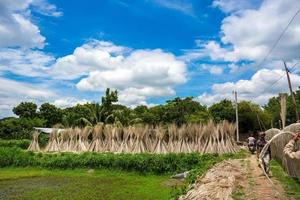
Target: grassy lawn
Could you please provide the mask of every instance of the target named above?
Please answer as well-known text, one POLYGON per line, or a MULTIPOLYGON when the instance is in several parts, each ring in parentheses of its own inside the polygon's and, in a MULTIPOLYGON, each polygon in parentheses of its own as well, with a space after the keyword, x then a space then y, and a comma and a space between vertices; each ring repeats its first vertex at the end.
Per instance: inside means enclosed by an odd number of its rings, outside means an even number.
POLYGON ((111 199, 124 200, 128 199, 132 200, 149 199, 170 199, 171 190, 173 185, 178 184, 170 180, 168 176, 162 176, 150 175, 144 176, 136 173, 102 170, 87 170, 83 169, 65 170, 53 170, 34 168, 0 168, 0 199, 68 199, 76 200, 77 199, 103 199, 107 200, 111 199))
POLYGON ((286 193, 289 197, 292 197, 298 200, 300 200, 300 182, 290 177, 285 173, 283 169, 277 161, 273 160, 271 162, 271 171, 274 177, 279 180, 282 184, 286 193))
POLYGON ((22 150, 15 142, 11 142, 0 148, 0 199, 75 199, 107 199, 126 200, 169 199, 172 197, 176 197, 186 192, 189 184, 194 182, 197 176, 202 174, 215 164, 224 160, 235 158, 235 159, 245 157, 245 150, 235 154, 225 154, 221 155, 213 154, 207 154, 201 155, 196 153, 186 154, 123 154, 101 153, 84 153, 80 154, 66 153, 36 153, 22 150), (190 170, 190 175, 187 180, 181 183, 169 179, 169 175, 190 170), (87 170, 91 168, 95 170, 87 170))

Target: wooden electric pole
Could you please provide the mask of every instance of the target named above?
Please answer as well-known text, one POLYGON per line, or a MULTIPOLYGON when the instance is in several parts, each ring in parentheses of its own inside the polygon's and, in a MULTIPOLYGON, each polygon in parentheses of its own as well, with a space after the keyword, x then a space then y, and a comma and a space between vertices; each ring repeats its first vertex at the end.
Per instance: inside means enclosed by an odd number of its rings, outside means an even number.
POLYGON ((236 139, 238 143, 239 141, 239 126, 238 111, 238 107, 237 96, 237 92, 235 91, 233 91, 235 103, 236 115, 236 139))
POLYGON ((286 72, 288 82, 289 88, 290 91, 293 104, 296 117, 298 123, 299 119, 299 115, 298 113, 296 101, 294 95, 292 88, 291 82, 289 74, 289 71, 285 62, 286 61, 283 61, 286 72))

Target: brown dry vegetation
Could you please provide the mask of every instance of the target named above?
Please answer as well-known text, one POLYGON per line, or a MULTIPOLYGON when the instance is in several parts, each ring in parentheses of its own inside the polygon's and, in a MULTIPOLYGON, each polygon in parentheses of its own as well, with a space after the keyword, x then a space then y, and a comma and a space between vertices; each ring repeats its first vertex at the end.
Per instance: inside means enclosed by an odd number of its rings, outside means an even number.
MULTIPOLYGON (((136 125, 136 126, 123 127, 119 125, 105 125, 101 123, 97 124, 95 127, 75 128, 69 128, 59 133, 58 130, 54 129, 51 134, 47 145, 44 151, 47 152, 84 152, 88 151, 97 152, 134 153, 190 153, 194 152, 205 153, 233 153, 238 151, 239 149, 234 140, 235 125, 223 120, 220 124, 215 124, 211 121, 206 124, 187 124, 179 127, 173 124, 167 127, 159 126, 136 125)), ((32 142, 36 145, 28 150, 39 151, 39 147, 36 142, 38 138, 34 138, 32 142)))

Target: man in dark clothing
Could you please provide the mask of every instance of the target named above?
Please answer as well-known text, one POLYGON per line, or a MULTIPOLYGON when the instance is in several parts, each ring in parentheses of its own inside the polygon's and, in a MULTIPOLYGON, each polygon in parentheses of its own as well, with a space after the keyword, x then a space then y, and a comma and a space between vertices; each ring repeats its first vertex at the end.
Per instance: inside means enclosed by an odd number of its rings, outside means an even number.
MULTIPOLYGON (((271 152, 270 147, 269 147, 262 157, 263 166, 265 171, 267 172, 265 173, 269 173, 269 165, 271 158, 271 152)), ((257 142, 257 156, 259 156, 262 150, 267 143, 267 140, 265 138, 265 134, 263 131, 261 134, 260 132, 260 137, 258 141, 257 142)))

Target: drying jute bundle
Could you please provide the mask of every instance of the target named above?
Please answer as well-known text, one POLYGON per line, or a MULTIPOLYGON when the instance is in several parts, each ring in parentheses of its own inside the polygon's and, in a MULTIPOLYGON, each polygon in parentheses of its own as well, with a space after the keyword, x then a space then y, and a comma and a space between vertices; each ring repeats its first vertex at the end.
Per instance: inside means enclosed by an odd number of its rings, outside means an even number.
MULTIPOLYGON (((285 146, 292 138, 294 134, 300 132, 300 123, 295 123, 286 127, 281 131, 277 129, 271 129, 265 132, 266 134, 266 138, 268 142, 264 149, 263 149, 261 153, 261 157, 267 149, 269 146, 271 149, 272 158, 273 158, 277 160, 281 163, 285 170, 289 175, 293 177, 297 177, 300 181, 300 160, 296 159, 292 159, 288 156, 284 154, 283 150, 285 146)), ((299 151, 300 147, 300 146, 299 142, 295 146, 299 151)))
POLYGON ((27 150, 32 151, 40 151, 39 143, 38 142, 38 138, 40 133, 38 131, 34 131, 33 133, 33 137, 31 142, 27 150))
MULTIPOLYGON (((187 124, 180 126, 173 124, 166 126, 158 126, 142 125, 140 124, 132 126, 124 127, 120 124, 106 124, 100 123, 92 127, 79 128, 79 127, 64 129, 64 131, 58 132, 56 128, 51 132, 49 140, 45 150, 47 152, 85 152, 89 151, 94 152, 134 153, 154 153, 158 154, 175 153, 190 153, 194 152, 203 153, 232 153, 237 152, 239 148, 234 140, 235 124, 232 124, 225 121, 215 124, 211 120, 206 124, 187 124)), ((37 143, 37 137, 32 141, 37 143)), ((37 148, 35 151, 39 151, 37 148)))

